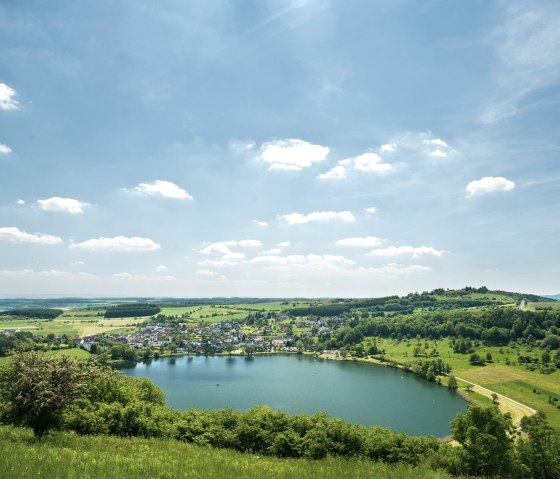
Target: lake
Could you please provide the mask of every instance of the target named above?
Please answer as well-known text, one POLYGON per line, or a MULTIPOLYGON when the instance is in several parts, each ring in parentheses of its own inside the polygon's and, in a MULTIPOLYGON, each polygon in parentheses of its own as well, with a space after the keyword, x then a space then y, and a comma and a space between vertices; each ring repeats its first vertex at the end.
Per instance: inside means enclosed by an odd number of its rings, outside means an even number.
POLYGON ((165 358, 122 370, 125 375, 149 378, 165 392, 168 405, 182 410, 191 407, 203 409, 219 409, 229 407, 238 410, 246 410, 256 405, 267 405, 291 414, 300 413, 312 414, 321 411, 351 423, 357 423, 365 426, 380 425, 412 435, 430 434, 441 438, 450 434, 449 422, 459 412, 465 411, 467 403, 455 393, 402 370, 349 361, 324 360, 300 355, 261 355, 248 358, 239 356, 227 357, 222 356, 165 358))

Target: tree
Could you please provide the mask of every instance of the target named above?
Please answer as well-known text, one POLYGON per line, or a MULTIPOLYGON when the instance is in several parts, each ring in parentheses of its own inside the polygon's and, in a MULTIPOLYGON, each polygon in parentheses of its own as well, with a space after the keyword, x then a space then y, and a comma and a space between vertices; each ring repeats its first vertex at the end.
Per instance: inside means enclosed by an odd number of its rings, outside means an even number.
POLYGON ((454 375, 449 375, 448 382, 448 386, 447 386, 449 389, 456 390, 458 387, 457 381, 454 375))
POLYGON ((26 425, 32 428, 35 436, 39 438, 47 434, 49 430, 58 428, 65 410, 78 399, 85 396, 91 381, 102 374, 102 370, 92 360, 86 361, 64 356, 59 358, 46 356, 38 352, 19 353, 0 372, 0 397, 6 403, 8 416, 14 423, 26 425))
POLYGON ((554 431, 551 426, 547 424, 542 413, 539 413, 531 417, 524 417, 521 422, 521 426, 527 437, 519 440, 516 448, 519 459, 523 466, 529 470, 530 477, 548 479, 552 479, 560 477, 560 437, 554 431))
POLYGON ((502 415, 495 407, 485 408, 471 404, 465 414, 459 414, 451 423, 452 437, 463 446, 459 453, 462 459, 465 468, 464 472, 468 474, 494 476, 506 476, 513 464, 513 436, 514 430, 510 413, 502 415))

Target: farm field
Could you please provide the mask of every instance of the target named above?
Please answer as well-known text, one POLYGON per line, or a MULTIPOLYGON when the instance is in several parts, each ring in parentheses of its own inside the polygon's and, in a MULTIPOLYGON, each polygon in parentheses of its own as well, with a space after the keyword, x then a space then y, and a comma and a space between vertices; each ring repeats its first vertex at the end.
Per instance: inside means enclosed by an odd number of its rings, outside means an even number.
POLYGON ((45 336, 52 334, 59 336, 65 335, 69 337, 78 336, 82 337, 93 334, 104 333, 121 332, 133 330, 137 325, 145 321, 148 317, 136 318, 116 318, 106 319, 103 317, 104 309, 99 310, 67 310, 60 316, 53 320, 32 319, 10 320, 4 321, 0 320, 0 331, 8 329, 19 329, 29 331, 35 334, 45 336))

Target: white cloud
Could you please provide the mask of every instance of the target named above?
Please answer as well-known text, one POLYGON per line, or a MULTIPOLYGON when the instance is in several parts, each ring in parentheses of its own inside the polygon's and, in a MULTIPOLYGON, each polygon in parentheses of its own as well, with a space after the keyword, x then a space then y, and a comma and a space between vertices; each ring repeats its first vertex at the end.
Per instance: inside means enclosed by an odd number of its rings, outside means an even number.
POLYGON ((85 262, 80 260, 76 260, 78 261, 74 261, 69 264, 72 266, 84 266, 85 264, 85 262))
POLYGON ((372 215, 377 213, 378 209, 377 207, 369 207, 365 209, 365 211, 368 215, 372 215))
POLYGON ((391 247, 379 249, 372 250, 368 255, 373 256, 390 257, 408 255, 415 257, 427 256, 440 257, 444 254, 444 251, 440 251, 428 246, 413 247, 411 246, 398 246, 400 247, 391 246, 391 247))
POLYGON ((198 265, 203 266, 215 266, 219 267, 226 266, 234 266, 238 264, 245 259, 246 255, 242 253, 235 252, 231 252, 223 255, 221 258, 213 259, 208 259, 198 262, 198 265))
POLYGON ((361 247, 375 247, 380 245, 384 241, 379 238, 372 236, 368 236, 364 237, 352 237, 346 238, 336 241, 336 244, 340 246, 361 247))
POLYGON ((423 140, 423 143, 429 145, 434 145, 432 146, 447 148, 449 145, 444 141, 441 139, 437 138, 435 139, 427 139, 423 140))
POLYGON ((197 263, 202 266, 216 266, 220 267, 225 266, 233 266, 238 264, 245 259, 246 255, 242 253, 232 251, 230 247, 237 247, 252 248, 261 247, 262 243, 259 240, 249 239, 243 240, 232 240, 212 243, 207 245, 202 249, 201 248, 200 253, 210 255, 220 255, 222 257, 203 260, 197 263))
POLYGON ((502 177, 483 177, 483 178, 469 182, 466 187, 469 197, 499 191, 508 191, 513 190, 515 186, 514 182, 502 177))
POLYGON ((20 106, 15 98, 16 92, 14 89, 3 83, 0 83, 0 110, 9 110, 16 109, 20 106))
POLYGON ((390 144, 383 144, 380 149, 381 152, 386 152, 391 153, 396 151, 397 147, 396 143, 392 143, 390 144))
POLYGON ((7 155, 11 153, 12 151, 12 149, 8 146, 4 144, 0 144, 0 155, 7 155))
POLYGON ((311 254, 307 255, 290 255, 286 256, 270 255, 257 256, 250 261, 253 264, 258 264, 269 267, 284 268, 297 268, 319 270, 340 269, 338 268, 355 265, 353 261, 347 259, 342 256, 332 255, 324 255, 311 254))
POLYGON ((253 248, 262 246, 261 241, 252 239, 239 240, 241 241, 232 240, 217 242, 209 244, 202 249, 199 253, 208 254, 228 254, 232 252, 230 248, 236 246, 253 248))
POLYGON ((20 230, 16 227, 0 227, 0 240, 5 240, 13 242, 23 242, 43 244, 57 244, 62 243, 62 239, 56 236, 45 234, 36 233, 34 234, 25 232, 20 230))
POLYGON ((154 271, 157 273, 165 273, 169 271, 167 267, 164 265, 158 265, 155 269, 154 271))
POLYGON ((381 157, 375 153, 369 152, 371 153, 365 153, 354 158, 354 165, 355 169, 365 172, 384 173, 390 171, 393 167, 388 163, 384 163, 381 157))
POLYGON ((266 227, 268 226, 268 222, 264 221, 257 220, 253 220, 253 222, 257 225, 262 227, 266 227))
POLYGON ((16 205, 24 205, 27 203, 22 199, 18 199, 16 203, 18 204, 16 205))
POLYGON ((136 237, 130 237, 119 236, 115 237, 109 238, 104 237, 93 239, 78 243, 72 243, 69 247, 75 249, 94 250, 117 251, 154 251, 160 249, 160 245, 148 238, 136 237))
POLYGON ((134 188, 134 192, 146 196, 160 196, 170 198, 185 200, 192 200, 193 198, 188 192, 172 182, 163 180, 157 180, 151 183, 140 183, 134 188))
POLYGON ((325 173, 318 174, 318 178, 322 180, 333 179, 337 180, 346 178, 346 169, 344 165, 339 164, 330 170, 325 173))
POLYGON ((84 208, 89 206, 89 204, 72 198, 53 197, 43 200, 38 200, 38 203, 41 209, 45 211, 64 212, 72 214, 82 214, 84 208))
POLYGON ((274 248, 267 250, 260 253, 259 252, 259 256, 276 255, 278 255, 282 253, 282 249, 280 248, 274 248))
POLYGON ((261 147, 259 159, 269 164, 269 170, 291 170, 298 171, 311 166, 311 165, 325 160, 330 150, 328 147, 312 144, 300 139, 288 139, 264 143, 261 147))
POLYGON ((282 248, 286 248, 290 246, 292 244, 288 241, 282 241, 284 242, 280 242, 276 245, 282 248))
POLYGON ((322 222, 336 219, 348 222, 352 222, 356 220, 350 211, 342 211, 338 212, 330 211, 319 211, 307 214, 295 213, 281 215, 278 217, 291 225, 302 224, 310 222, 322 222))
POLYGON ((434 150, 429 153, 430 156, 438 158, 444 158, 448 156, 448 153, 441 150, 434 150))

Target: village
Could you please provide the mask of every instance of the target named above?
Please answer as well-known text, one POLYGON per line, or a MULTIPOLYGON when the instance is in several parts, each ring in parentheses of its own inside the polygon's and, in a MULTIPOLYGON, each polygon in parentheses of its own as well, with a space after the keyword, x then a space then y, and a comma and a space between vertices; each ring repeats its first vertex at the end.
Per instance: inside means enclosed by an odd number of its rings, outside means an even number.
POLYGON ((189 322, 179 322, 177 318, 158 315, 139 325, 137 331, 128 334, 120 333, 103 333, 80 337, 80 347, 92 353, 100 353, 116 345, 126 345, 140 353, 149 351, 160 354, 170 353, 175 354, 245 354, 273 352, 301 352, 311 349, 318 340, 323 341, 331 337, 331 334, 344 325, 346 319, 337 317, 323 318, 312 316, 306 319, 292 319, 284 315, 274 316, 268 319, 261 319, 257 327, 249 317, 244 320, 225 320, 214 322, 200 322, 196 324, 189 322))

